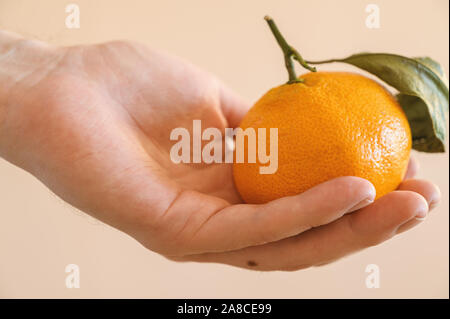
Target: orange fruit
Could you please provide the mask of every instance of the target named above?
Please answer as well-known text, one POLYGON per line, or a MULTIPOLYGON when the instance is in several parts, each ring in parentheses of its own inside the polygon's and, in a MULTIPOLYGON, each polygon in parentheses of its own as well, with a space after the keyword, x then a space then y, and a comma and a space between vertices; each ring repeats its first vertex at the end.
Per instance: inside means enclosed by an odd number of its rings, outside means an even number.
POLYGON ((274 174, 260 175, 259 167, 268 164, 248 163, 246 154, 245 163, 233 163, 233 172, 235 184, 243 200, 248 203, 264 203, 282 197, 301 193, 318 184, 340 176, 357 176, 369 180, 375 187, 378 198, 396 189, 402 180, 407 168, 412 142, 409 124, 403 111, 393 96, 377 82, 358 74, 338 72, 315 72, 302 75, 303 83, 285 84, 272 89, 256 102, 243 119, 240 125, 242 129, 253 127, 257 133, 257 128, 266 128, 266 149, 269 150, 269 128, 278 128, 278 169, 274 174))

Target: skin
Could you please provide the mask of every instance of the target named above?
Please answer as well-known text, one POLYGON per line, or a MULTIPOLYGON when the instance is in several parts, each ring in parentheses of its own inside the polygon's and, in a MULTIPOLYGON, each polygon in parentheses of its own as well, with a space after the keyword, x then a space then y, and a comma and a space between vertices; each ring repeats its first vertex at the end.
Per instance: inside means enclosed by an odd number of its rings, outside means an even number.
POLYGON ((149 249, 175 261, 215 262, 257 270, 294 270, 326 264, 370 246, 376 245, 420 223, 441 198, 438 188, 430 182, 413 178, 417 170, 417 163, 412 159, 405 180, 397 190, 373 202, 375 191, 371 183, 358 177, 342 177, 326 182, 298 195, 279 199, 263 205, 250 205, 242 203, 234 187, 230 164, 173 164, 168 154, 174 142, 169 139, 171 129, 178 127, 191 128, 193 119, 202 119, 202 127, 236 127, 249 106, 211 75, 182 60, 135 43, 119 42, 73 47, 54 47, 42 42, 23 39, 14 34, 0 31, 0 156, 32 174, 66 202, 128 234, 149 249))

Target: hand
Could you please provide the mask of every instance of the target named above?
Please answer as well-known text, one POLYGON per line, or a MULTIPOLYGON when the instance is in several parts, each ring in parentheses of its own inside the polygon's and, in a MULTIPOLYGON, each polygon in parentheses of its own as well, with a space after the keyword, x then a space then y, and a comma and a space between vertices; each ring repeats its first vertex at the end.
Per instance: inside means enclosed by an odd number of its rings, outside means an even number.
POLYGON ((68 203, 129 234, 146 247, 173 260, 182 261, 218 262, 258 270, 294 270, 328 263, 348 254, 379 243, 419 223, 439 200, 439 190, 429 182, 411 179, 416 169, 415 161, 411 162, 407 178, 398 190, 383 197, 372 204, 376 191, 368 181, 355 177, 342 177, 319 185, 300 195, 282 198, 263 205, 242 204, 233 184, 230 164, 174 164, 168 155, 174 142, 169 139, 171 129, 178 127, 191 128, 193 119, 200 119, 203 127, 236 127, 249 107, 212 76, 179 59, 134 43, 120 42, 65 48, 58 48, 0 33, 0 156, 30 172, 68 203))

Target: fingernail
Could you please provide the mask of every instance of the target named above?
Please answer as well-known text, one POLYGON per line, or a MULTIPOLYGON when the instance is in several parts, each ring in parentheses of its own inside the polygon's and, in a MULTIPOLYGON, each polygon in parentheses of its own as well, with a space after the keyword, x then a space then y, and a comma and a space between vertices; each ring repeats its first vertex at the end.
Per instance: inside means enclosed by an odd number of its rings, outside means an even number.
POLYGON ((419 210, 416 214, 416 215, 415 219, 419 221, 422 221, 426 219, 427 215, 427 211, 426 209, 423 209, 419 210))
POLYGON ((429 209, 430 211, 437 207, 439 203, 439 199, 438 201, 431 201, 429 204, 429 209))
POLYGON ((439 189, 440 188, 435 188, 435 193, 434 191, 433 197, 432 195, 428 204, 429 208, 429 212, 430 211, 432 210, 438 206, 441 200, 441 193, 439 189))
POLYGON ((367 198, 365 199, 354 206, 350 209, 349 208, 348 212, 352 212, 362 208, 369 205, 370 204, 374 202, 373 198, 367 198))

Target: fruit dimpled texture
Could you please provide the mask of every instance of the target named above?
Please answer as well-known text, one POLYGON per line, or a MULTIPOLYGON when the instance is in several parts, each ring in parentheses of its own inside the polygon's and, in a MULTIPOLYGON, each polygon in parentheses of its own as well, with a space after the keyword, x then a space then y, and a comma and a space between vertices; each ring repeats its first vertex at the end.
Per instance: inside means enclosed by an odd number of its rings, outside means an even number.
POLYGON ((269 150, 269 128, 278 128, 278 169, 274 174, 266 175, 260 174, 259 167, 267 164, 255 163, 233 163, 233 171, 235 185, 243 200, 248 203, 264 203, 282 197, 301 193, 318 184, 340 176, 356 176, 364 178, 372 182, 376 189, 378 198, 396 189, 402 180, 406 171, 410 155, 412 139, 409 124, 403 111, 393 96, 377 82, 358 74, 338 72, 315 72, 302 75, 303 83, 286 84, 273 88, 257 101, 243 119, 240 125, 242 129, 253 127, 257 133, 257 128, 267 128, 266 150, 269 150))

